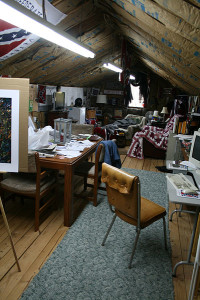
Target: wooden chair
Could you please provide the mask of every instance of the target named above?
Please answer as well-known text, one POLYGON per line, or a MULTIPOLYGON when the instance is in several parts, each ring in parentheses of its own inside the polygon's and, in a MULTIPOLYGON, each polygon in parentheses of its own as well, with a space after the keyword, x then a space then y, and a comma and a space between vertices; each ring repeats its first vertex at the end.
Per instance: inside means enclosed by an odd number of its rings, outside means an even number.
POLYGON ((90 201, 92 201, 94 206, 97 206, 97 193, 100 181, 101 175, 101 167, 104 157, 104 148, 103 144, 99 144, 99 145, 97 149, 95 158, 95 162, 91 161, 85 161, 81 163, 75 171, 75 175, 76 175, 84 177, 84 190, 86 190, 88 186, 89 187, 93 187, 93 195, 86 198, 90 201), (86 181, 90 178, 93 182, 94 183, 89 183, 86 181))
POLYGON ((44 211, 48 207, 56 200, 57 175, 57 172, 50 170, 42 170, 40 163, 39 154, 35 153, 36 168, 37 172, 36 174, 26 173, 19 173, 13 174, 8 177, 0 182, 0 186, 2 197, 2 201, 3 199, 5 203, 6 197, 5 199, 6 194, 16 195, 21 197, 32 198, 35 200, 35 231, 39 231, 39 220, 40 216, 44 211))
POLYGON ((141 197, 140 192, 140 184, 139 177, 131 175, 117 168, 111 166, 103 162, 102 167, 102 175, 101 179, 106 185, 108 200, 110 207, 114 214, 112 221, 109 227, 102 243, 103 247, 115 220, 117 216, 126 222, 136 227, 136 232, 137 232, 129 264, 129 268, 131 268, 132 259, 134 255, 141 230, 150 225, 154 222, 162 218, 163 220, 164 233, 165 247, 167 249, 166 233, 166 229, 165 218, 166 212, 165 208, 145 198, 141 197))
MULTIPOLYGON (((110 163, 114 163, 112 155, 113 155, 114 151, 112 148, 117 149, 118 156, 120 160, 120 158, 116 144, 116 140, 115 139, 107 141, 104 141, 100 143, 97 149, 95 157, 95 162, 85 161, 79 165, 77 169, 75 171, 75 175, 81 176, 84 177, 84 190, 86 190, 88 186, 89 187, 93 187, 93 196, 86 198, 90 201, 92 201, 94 206, 97 206, 97 193, 98 189, 106 190, 105 189, 105 187, 101 185, 101 173, 102 165, 107 155, 107 159, 111 160, 110 161, 110 163), (92 184, 87 182, 88 178, 92 179, 93 183, 92 184), (111 153, 108 152, 111 151, 111 153)), ((121 161, 120 162, 120 166, 118 167, 121 167, 121 161)))

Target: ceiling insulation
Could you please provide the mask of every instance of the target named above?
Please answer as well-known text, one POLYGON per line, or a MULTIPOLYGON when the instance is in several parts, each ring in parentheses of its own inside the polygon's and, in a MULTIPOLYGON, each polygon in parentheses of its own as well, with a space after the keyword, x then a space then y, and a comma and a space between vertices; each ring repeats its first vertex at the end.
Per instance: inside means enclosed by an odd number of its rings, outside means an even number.
POLYGON ((90 87, 112 75, 110 71, 102 67, 104 62, 113 62, 121 56, 121 45, 124 37, 128 42, 130 54, 132 58, 131 74, 134 74, 134 70, 138 70, 138 66, 167 80, 174 86, 192 95, 199 95, 200 87, 200 7, 199 0, 190 0, 186 1, 180 0, 113 0, 54 0, 50 3, 67 15, 57 26, 91 48, 96 55, 94 59, 86 58, 44 40, 40 39, 28 48, 5 60, 0 60, 0 74, 21 78, 30 78, 30 82, 37 84, 90 87))

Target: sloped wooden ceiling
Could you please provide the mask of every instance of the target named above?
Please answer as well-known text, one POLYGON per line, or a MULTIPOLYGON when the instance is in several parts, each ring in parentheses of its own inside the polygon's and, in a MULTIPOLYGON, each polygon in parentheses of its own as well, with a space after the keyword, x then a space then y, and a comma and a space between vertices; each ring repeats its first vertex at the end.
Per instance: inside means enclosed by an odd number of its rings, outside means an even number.
POLYGON ((58 26, 63 30, 75 37, 84 44, 88 45, 95 54, 95 59, 84 58, 51 43, 41 39, 26 50, 0 63, 0 74, 8 74, 14 77, 29 77, 31 83, 51 85, 92 87, 113 74, 103 67, 102 63, 110 61, 120 65, 121 44, 124 37, 129 43, 129 49, 132 59, 131 74, 136 71, 153 72, 167 80, 174 86, 179 88, 192 95, 199 95, 200 87, 200 5, 199 0, 190 0, 186 1, 180 0, 106 0, 52 0, 52 4, 67 16, 58 26))

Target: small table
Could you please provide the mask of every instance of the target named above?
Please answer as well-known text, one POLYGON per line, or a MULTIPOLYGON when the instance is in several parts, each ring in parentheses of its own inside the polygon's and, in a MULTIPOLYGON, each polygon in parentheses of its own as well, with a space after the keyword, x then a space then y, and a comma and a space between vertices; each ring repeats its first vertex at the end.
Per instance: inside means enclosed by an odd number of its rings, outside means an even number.
POLYGON ((166 127, 167 123, 166 122, 158 121, 152 121, 150 125, 153 126, 161 128, 165 129, 164 128, 166 127))
MULTIPOLYGON (((177 196, 176 190, 172 184, 167 177, 167 186, 169 201, 174 203, 182 205, 184 204, 196 207, 195 218, 190 244, 188 252, 188 256, 186 261, 181 261, 177 263, 174 267, 173 274, 173 276, 176 276, 176 271, 177 267, 183 264, 193 265, 194 264, 191 260, 192 247, 193 247, 194 240, 197 224, 199 214, 200 206, 200 200, 198 199, 186 197, 177 196)), ((190 182, 193 182, 192 177, 188 175, 188 179, 192 181, 190 182)), ((195 180, 199 182, 199 178, 194 178, 197 179, 195 180)), ((196 177, 195 174, 193 175, 196 177)), ((175 210, 178 211, 180 210, 175 210)))
POLYGON ((64 226, 70 227, 72 223, 73 209, 73 180, 74 170, 81 162, 85 160, 94 153, 99 143, 104 139, 100 138, 98 141, 93 142, 92 146, 84 149, 80 156, 72 158, 62 158, 62 157, 57 155, 57 156, 51 158, 43 157, 40 158, 41 167, 60 170, 64 170, 65 171, 64 182, 64 226))

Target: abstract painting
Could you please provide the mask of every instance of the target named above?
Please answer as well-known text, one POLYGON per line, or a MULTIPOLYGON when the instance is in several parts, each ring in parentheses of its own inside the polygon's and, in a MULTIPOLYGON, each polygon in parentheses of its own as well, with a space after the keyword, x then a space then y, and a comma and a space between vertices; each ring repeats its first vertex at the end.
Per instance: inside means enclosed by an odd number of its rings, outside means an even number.
POLYGON ((0 90, 0 171, 18 172, 19 158, 19 100, 19 90, 0 90))
POLYGON ((0 150, 1 148, 0 155, 0 163, 11 163, 11 119, 12 103, 12 99, 10 98, 0 98, 0 150))

